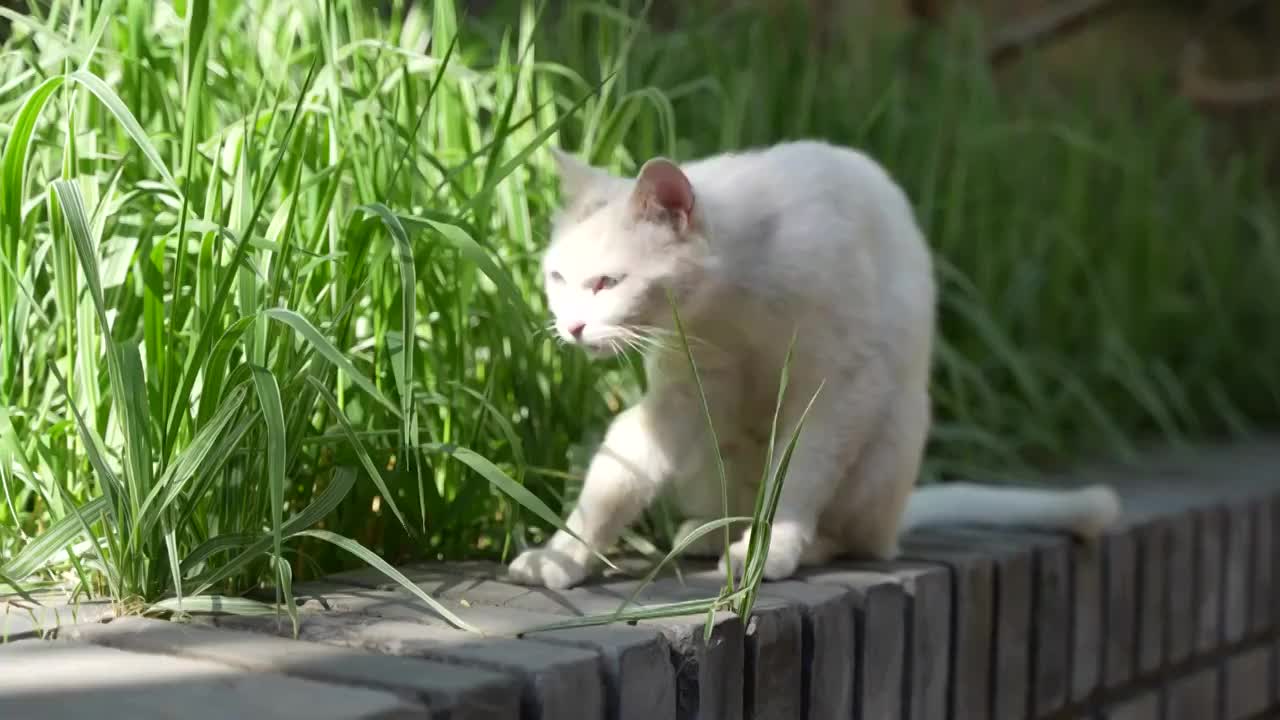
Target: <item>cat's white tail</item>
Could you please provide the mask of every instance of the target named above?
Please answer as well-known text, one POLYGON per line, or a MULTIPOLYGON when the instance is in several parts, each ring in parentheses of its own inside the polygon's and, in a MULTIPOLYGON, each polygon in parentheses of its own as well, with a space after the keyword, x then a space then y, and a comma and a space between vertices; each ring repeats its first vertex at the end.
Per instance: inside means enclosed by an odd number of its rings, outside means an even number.
POLYGON ((1099 535, 1117 522, 1121 514, 1120 499, 1112 488, 1105 485, 1095 485, 1074 489, 1042 489, 989 486, 964 483, 945 483, 916 488, 909 499, 901 527, 903 531, 928 526, 967 524, 990 526, 1015 526, 1068 532, 1081 537, 1093 537, 1099 535))

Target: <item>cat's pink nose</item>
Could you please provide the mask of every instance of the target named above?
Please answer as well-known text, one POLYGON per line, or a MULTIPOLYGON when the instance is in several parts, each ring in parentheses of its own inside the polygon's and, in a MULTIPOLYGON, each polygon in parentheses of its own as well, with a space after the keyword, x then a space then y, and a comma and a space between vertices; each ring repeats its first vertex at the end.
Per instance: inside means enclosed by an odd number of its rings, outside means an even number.
POLYGON ((579 323, 574 323, 569 326, 568 331, 575 340, 581 340, 583 332, 585 328, 585 323, 577 322, 579 323))

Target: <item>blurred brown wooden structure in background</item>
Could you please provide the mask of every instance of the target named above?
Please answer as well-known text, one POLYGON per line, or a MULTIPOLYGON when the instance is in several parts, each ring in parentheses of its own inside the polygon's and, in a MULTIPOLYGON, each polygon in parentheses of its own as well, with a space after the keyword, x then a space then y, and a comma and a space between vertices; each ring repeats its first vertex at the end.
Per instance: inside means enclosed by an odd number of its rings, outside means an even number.
MULTIPOLYGON (((1048 82, 1085 86, 1100 76, 1161 74, 1174 79, 1171 88, 1217 119, 1220 126, 1232 130, 1236 140, 1250 144, 1259 139, 1272 146, 1272 152, 1280 153, 1280 104, 1280 0, 654 0, 650 17, 659 28, 676 23, 681 9, 692 5, 734 7, 752 6, 778 10, 798 2, 808 3, 814 30, 808 41, 822 43, 825 35, 861 28, 871 32, 887 27, 944 28, 953 12, 975 12, 984 20, 991 63, 1002 75, 1018 67, 1023 49, 1036 48, 1048 82)), ((0 6, 23 13, 31 3, 46 8, 49 0, 0 0, 0 6)), ((460 0, 476 16, 504 2, 500 0, 460 0)), ((7 20, 0 16, 0 41, 8 34, 7 20)), ((388 6, 391 0, 370 0, 375 5, 388 6)), ((558 0, 548 0, 553 12, 558 0)))
MULTIPOLYGON (((977 12, 989 30, 990 61, 999 68, 1016 61, 1024 49, 1035 48, 1041 51, 1047 70, 1084 79, 1090 74, 1164 69, 1176 73, 1181 91, 1196 104, 1214 110, 1254 109, 1258 105, 1280 104, 1280 0, 804 0, 809 6, 816 33, 836 31, 845 27, 913 24, 921 27, 942 26, 955 11, 977 12)), ((711 3, 729 6, 754 5, 781 8, 796 0, 656 0, 655 15, 671 20, 679 7, 687 3, 711 3)))
MULTIPOLYGON (((1024 49, 1035 48, 1038 56, 1034 85, 1084 88, 1096 84, 1099 77, 1132 79, 1135 84, 1153 76, 1167 78, 1168 86, 1213 119, 1220 140, 1239 149, 1267 153, 1274 177, 1280 184, 1280 0, 800 0, 808 4, 813 30, 810 42, 823 43, 831 33, 892 28, 945 31, 954 13, 977 13, 985 29, 989 58, 999 81, 1013 91, 1029 78, 1019 71, 1024 49)), ((654 21, 673 21, 680 7, 690 4, 709 4, 729 7, 751 5, 779 11, 797 0, 654 0, 654 21)))
MULTIPOLYGON (((1260 105, 1280 105, 1280 0, 799 0, 808 3, 817 33, 842 31, 856 21, 863 26, 910 23, 922 26, 945 24, 948 14, 960 10, 976 12, 985 20, 992 62, 999 67, 1016 60, 1024 48, 1039 48, 1052 71, 1072 75, 1117 71, 1116 63, 1123 61, 1128 69, 1176 68, 1181 91, 1197 105, 1216 110, 1250 109, 1260 105)), ((693 4, 732 6, 753 5, 780 8, 798 0, 655 0, 651 13, 660 26, 674 21, 680 8, 693 4)), ((47 8, 49 0, 0 0, 0 6, 22 13, 31 4, 47 8)), ((478 15, 497 3, 493 0, 463 0, 462 4, 478 15)), ((0 41, 8 35, 8 21, 0 16, 0 41)), ((376 5, 387 5, 389 0, 373 0, 376 5)))

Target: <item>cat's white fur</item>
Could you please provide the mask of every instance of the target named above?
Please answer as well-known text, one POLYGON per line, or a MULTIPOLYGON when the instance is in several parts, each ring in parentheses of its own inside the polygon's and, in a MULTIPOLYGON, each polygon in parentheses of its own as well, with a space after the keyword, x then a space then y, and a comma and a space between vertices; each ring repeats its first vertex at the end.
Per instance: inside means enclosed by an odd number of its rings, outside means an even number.
MULTIPOLYGON (((687 519, 682 533, 723 514, 720 485, 702 406, 683 349, 674 337, 670 297, 679 309, 707 395, 730 486, 730 514, 750 515, 762 471, 784 357, 793 336, 795 348, 777 442, 785 443, 809 399, 819 390, 786 475, 768 549, 765 578, 784 579, 801 566, 839 555, 891 559, 903 528, 949 522, 1039 526, 1092 536, 1118 518, 1119 500, 1107 486, 1070 491, 943 485, 914 489, 930 423, 929 377, 936 294, 930 254, 904 192, 875 161, 853 150, 806 140, 677 165, 659 158, 646 163, 635 180, 613 176, 557 152, 565 207, 554 224, 552 242, 544 257, 544 282, 559 335, 591 352, 609 353, 631 344, 644 347, 650 389, 641 401, 614 418, 566 525, 598 551, 604 551, 660 493, 668 492, 687 519)), ((558 588, 575 585, 588 576, 594 555, 569 533, 557 532, 545 547, 524 552, 510 565, 510 575, 520 582, 558 588)), ((721 567, 740 572, 748 542, 745 536, 733 544, 721 567)))

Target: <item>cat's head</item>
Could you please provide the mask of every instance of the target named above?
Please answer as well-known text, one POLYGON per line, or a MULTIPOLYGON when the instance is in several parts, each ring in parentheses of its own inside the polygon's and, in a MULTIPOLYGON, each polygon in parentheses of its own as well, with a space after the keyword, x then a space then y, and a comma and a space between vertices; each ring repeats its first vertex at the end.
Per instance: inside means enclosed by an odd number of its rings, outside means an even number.
POLYGON ((612 354, 670 330, 672 322, 671 296, 683 314, 696 303, 710 263, 698 201, 689 179, 674 163, 659 157, 644 164, 636 178, 619 178, 555 150, 564 205, 553 225, 551 243, 543 258, 543 280, 559 338, 595 354, 612 354))

